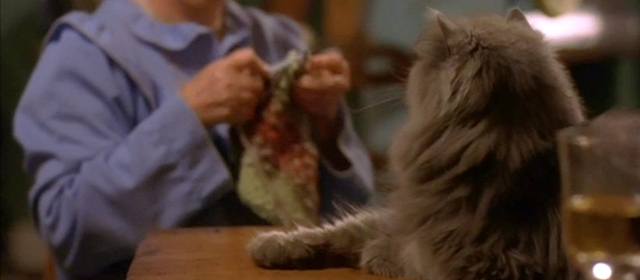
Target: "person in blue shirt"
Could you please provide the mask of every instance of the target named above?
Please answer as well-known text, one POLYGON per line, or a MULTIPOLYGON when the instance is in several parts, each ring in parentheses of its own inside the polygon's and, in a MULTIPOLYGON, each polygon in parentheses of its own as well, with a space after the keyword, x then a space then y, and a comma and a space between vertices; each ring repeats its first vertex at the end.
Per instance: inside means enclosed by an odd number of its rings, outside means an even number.
MULTIPOLYGON (((51 27, 38 63, 27 85, 15 114, 14 133, 25 152, 25 169, 35 179, 29 194, 30 205, 41 236, 48 242, 56 261, 58 279, 116 279, 124 277, 137 245, 150 229, 190 226, 216 226, 260 223, 238 200, 234 192, 233 167, 225 161, 233 153, 229 132, 230 126, 248 120, 254 115, 257 102, 263 92, 268 66, 285 58, 286 53, 292 49, 305 50, 300 27, 286 17, 268 14, 256 9, 243 7, 233 1, 215 0, 105 0, 94 13, 72 12, 62 17, 51 27)), ((336 215, 340 204, 365 205, 372 195, 374 181, 369 157, 354 130, 342 99, 350 86, 348 62, 337 52, 314 54, 309 60, 306 73, 298 80, 293 94, 295 99, 311 116, 321 156, 320 177, 323 216, 329 218, 336 215)))

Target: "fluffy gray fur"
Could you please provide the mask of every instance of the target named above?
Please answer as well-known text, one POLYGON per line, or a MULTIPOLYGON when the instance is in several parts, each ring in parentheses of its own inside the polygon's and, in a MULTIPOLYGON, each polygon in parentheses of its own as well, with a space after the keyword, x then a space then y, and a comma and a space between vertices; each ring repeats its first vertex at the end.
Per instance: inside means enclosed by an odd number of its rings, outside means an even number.
POLYGON ((262 233, 249 244, 250 253, 257 264, 269 268, 306 268, 342 265, 362 268, 371 273, 386 276, 436 280, 495 279, 526 280, 569 279, 573 276, 561 247, 559 217, 559 176, 556 162, 554 133, 561 128, 580 123, 584 118, 581 102, 573 88, 568 75, 544 40, 543 35, 531 28, 520 10, 512 8, 506 19, 498 16, 486 16, 452 20, 436 11, 431 11, 431 19, 418 39, 415 48, 418 58, 411 70, 407 82, 406 104, 408 109, 408 120, 395 138, 389 154, 397 185, 384 208, 362 211, 335 222, 316 227, 262 233))

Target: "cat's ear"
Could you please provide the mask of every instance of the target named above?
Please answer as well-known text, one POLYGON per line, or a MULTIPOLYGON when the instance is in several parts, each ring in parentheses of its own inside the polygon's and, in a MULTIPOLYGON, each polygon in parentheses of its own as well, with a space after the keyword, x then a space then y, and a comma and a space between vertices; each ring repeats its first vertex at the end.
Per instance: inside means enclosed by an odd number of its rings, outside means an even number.
POLYGON ((424 17, 427 22, 431 22, 431 21, 435 20, 438 15, 442 15, 442 13, 438 10, 434 9, 430 7, 427 7, 425 13, 424 12, 424 17))
POLYGON ((451 56, 451 51, 450 47, 453 41, 457 40, 463 33, 460 27, 458 26, 441 13, 436 11, 434 15, 436 21, 446 46, 447 46, 447 54, 451 56))
POLYGON ((523 24, 529 28, 532 29, 531 25, 530 25, 522 11, 519 8, 515 7, 509 10, 507 16, 507 22, 518 22, 523 24))

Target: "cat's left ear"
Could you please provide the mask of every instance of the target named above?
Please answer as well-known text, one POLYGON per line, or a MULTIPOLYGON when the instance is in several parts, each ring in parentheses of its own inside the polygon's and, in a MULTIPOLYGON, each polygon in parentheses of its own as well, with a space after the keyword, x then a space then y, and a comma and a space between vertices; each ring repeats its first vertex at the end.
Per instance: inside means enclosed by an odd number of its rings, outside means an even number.
POLYGON ((519 8, 515 7, 516 8, 511 8, 508 12, 507 18, 507 22, 518 22, 523 24, 529 28, 532 29, 531 25, 528 22, 525 15, 523 13, 519 8))
POLYGON ((451 45, 462 37, 464 33, 460 27, 439 11, 434 9, 429 8, 426 15, 430 20, 435 20, 438 27, 443 40, 446 46, 447 51, 447 55, 451 55, 451 45))
POLYGON ((442 15, 442 13, 438 10, 430 7, 426 7, 426 9, 423 15, 425 20, 428 22, 434 21, 438 15, 442 15))

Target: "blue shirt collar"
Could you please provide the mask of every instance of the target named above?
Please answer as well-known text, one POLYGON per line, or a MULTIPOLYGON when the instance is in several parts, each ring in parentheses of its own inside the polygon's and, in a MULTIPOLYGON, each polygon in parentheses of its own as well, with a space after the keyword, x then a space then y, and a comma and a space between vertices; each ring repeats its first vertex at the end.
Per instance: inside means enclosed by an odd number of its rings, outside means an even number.
POLYGON ((142 41, 163 49, 170 51, 178 51, 186 49, 195 39, 202 36, 206 36, 213 40, 215 44, 222 44, 230 48, 233 46, 246 46, 250 45, 250 36, 249 32, 251 24, 251 19, 240 5, 234 1, 227 1, 225 15, 225 23, 227 30, 225 35, 220 42, 217 41, 212 30, 208 27, 192 22, 188 22, 173 24, 163 23, 153 19, 143 12, 141 8, 130 0, 112 0, 110 1, 105 1, 105 5, 112 5, 116 12, 123 16, 123 19, 130 22, 131 32, 142 41))

